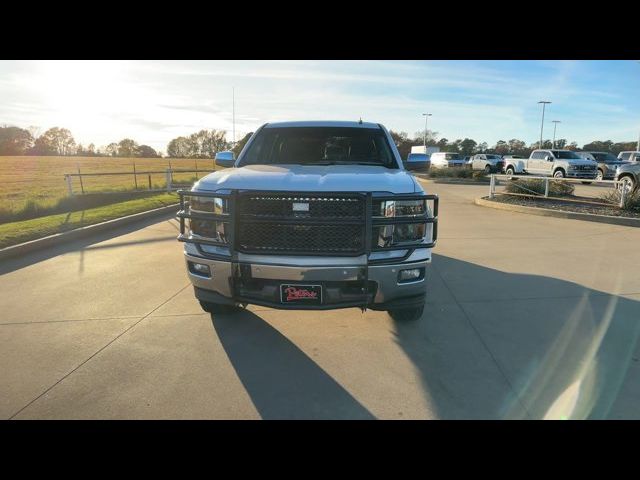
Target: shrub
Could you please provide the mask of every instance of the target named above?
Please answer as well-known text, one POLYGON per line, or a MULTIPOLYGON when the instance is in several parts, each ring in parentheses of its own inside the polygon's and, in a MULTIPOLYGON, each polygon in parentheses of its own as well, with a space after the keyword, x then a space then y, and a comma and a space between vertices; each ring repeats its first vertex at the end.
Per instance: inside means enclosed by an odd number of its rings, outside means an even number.
MULTIPOLYGON (((633 192, 627 192, 625 195, 624 203, 621 209, 625 211, 640 212, 640 189, 637 189, 633 192)), ((619 206, 620 202, 621 193, 619 189, 613 189, 605 193, 600 196, 600 199, 606 202, 619 206)))
POLYGON ((469 169, 463 168, 430 168, 429 171, 428 176, 432 178, 473 178, 473 171, 469 169))
MULTIPOLYGON (((511 181, 506 184, 505 190, 510 193, 515 193, 535 196, 544 195, 545 191, 545 180, 541 179, 520 179, 515 181, 511 181)), ((573 195, 575 188, 572 184, 567 182, 549 179, 549 196, 560 197, 573 195)))

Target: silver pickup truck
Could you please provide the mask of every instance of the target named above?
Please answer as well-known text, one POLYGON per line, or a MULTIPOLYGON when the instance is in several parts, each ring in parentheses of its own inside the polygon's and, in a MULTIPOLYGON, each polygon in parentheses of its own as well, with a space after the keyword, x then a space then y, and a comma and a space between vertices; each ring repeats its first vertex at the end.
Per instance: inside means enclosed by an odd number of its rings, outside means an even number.
POLYGON ((426 194, 414 176, 406 171, 389 132, 381 124, 358 122, 286 122, 265 124, 256 131, 236 160, 229 151, 216 155, 216 164, 227 168, 204 177, 189 191, 180 191, 180 239, 183 243, 188 275, 203 309, 213 314, 230 311, 253 304, 282 309, 330 309, 352 307, 388 311, 395 320, 419 319, 423 312, 426 294, 426 271, 437 236, 438 196, 426 194))
POLYGON ((505 160, 504 169, 505 173, 509 175, 526 173, 527 174, 546 176, 552 176, 556 178, 574 178, 595 179, 597 174, 597 164, 595 161, 583 159, 574 152, 569 150, 553 150, 534 150, 528 159, 519 159, 511 158, 505 160))

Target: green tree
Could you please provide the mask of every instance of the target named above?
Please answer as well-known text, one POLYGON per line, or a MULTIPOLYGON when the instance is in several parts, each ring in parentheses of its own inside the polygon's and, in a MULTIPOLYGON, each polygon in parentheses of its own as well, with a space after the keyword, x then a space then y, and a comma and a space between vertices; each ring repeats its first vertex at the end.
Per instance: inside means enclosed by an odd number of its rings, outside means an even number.
POLYGON ((189 158, 189 153, 190 147, 189 140, 183 136, 172 139, 167 146, 167 156, 175 158, 189 158))
POLYGON ((147 158, 156 158, 160 156, 153 148, 147 145, 140 145, 137 149, 137 155, 138 157, 147 158))
POLYGON ((248 132, 243 138, 239 140, 233 148, 232 151, 233 151, 236 158, 239 156, 242 150, 253 134, 253 132, 248 132))
POLYGON ((53 127, 47 131, 35 140, 33 151, 38 155, 55 155, 66 156, 74 154, 76 150, 76 143, 71 133, 68 129, 53 127))
POLYGON ((132 157, 137 156, 138 144, 134 140, 126 138, 118 142, 118 151, 117 155, 120 157, 132 157))
POLYGON ((477 142, 471 139, 467 138, 466 138, 460 142, 460 153, 463 155, 468 156, 474 154, 476 150, 477 146, 477 142))
POLYGON ((34 142, 33 137, 29 131, 21 128, 10 126, 5 127, 0 127, 0 155, 25 155, 33 145, 34 142))

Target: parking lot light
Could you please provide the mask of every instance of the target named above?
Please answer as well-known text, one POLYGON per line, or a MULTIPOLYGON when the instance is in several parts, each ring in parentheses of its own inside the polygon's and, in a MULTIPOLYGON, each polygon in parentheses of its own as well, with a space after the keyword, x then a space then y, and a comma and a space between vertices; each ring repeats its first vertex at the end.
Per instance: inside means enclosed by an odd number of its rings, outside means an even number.
POLYGON ((556 132, 556 128, 558 123, 561 123, 561 121, 555 120, 553 120, 554 126, 553 143, 553 149, 555 149, 555 144, 556 132))
POLYGON ((547 101, 539 101, 538 104, 542 104, 543 105, 542 114, 541 128, 540 137, 540 141, 539 148, 542 149, 543 147, 543 136, 544 116, 546 104, 549 104, 553 102, 547 101))

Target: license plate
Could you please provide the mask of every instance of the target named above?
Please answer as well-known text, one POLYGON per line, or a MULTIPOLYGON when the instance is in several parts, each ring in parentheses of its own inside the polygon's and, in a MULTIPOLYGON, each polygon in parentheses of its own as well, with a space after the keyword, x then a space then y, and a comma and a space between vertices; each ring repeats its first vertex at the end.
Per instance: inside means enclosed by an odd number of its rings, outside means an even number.
POLYGON ((320 305, 322 302, 322 286, 320 285, 281 284, 280 287, 281 303, 286 304, 320 305))

